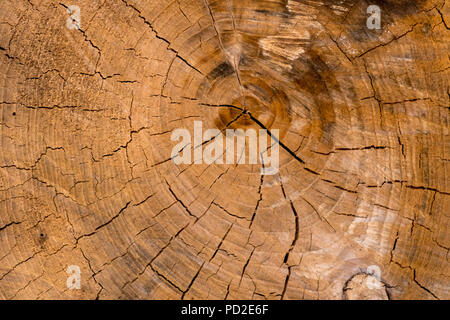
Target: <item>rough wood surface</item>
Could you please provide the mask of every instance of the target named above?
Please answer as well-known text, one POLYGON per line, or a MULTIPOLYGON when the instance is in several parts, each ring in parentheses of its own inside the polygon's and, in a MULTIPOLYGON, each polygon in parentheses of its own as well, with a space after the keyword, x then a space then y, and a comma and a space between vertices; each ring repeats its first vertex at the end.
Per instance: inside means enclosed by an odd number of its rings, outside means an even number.
POLYGON ((7 299, 98 299, 450 299, 449 233, 449 47, 450 3, 440 0, 407 1, 247 0, 118 0, 93 1, 0 0, 0 298, 7 299), (280 169, 278 175, 260 175, 260 165, 176 165, 171 159, 171 132, 178 128, 192 128, 194 120, 202 120, 204 127, 224 129, 232 122, 232 127, 280 129, 280 169), (366 28, 367 8, 371 3, 381 7, 382 25, 380 31, 366 28), (80 265, 82 290, 69 290, 66 286, 68 265, 80 265), (81 8, 81 30, 69 30, 66 25, 70 4, 81 8), (367 289, 367 279, 378 281, 368 269, 372 265, 380 269, 379 287, 367 289), (231 105, 248 111, 244 115, 231 105))

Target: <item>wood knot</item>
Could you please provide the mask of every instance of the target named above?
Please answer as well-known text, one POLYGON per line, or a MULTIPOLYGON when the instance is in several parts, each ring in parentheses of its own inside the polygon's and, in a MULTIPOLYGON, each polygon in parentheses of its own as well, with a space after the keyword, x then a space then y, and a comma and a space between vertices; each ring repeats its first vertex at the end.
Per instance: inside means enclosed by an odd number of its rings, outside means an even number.
POLYGON ((389 300, 389 297, 386 286, 382 281, 375 276, 371 274, 363 273, 358 273, 350 278, 346 283, 343 289, 344 297, 347 300, 389 300))

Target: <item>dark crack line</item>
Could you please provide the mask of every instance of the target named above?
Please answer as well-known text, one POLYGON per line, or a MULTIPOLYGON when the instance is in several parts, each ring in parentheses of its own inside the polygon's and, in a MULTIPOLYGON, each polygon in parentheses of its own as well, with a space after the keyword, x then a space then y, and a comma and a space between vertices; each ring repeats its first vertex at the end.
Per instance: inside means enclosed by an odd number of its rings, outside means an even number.
POLYGON ((425 291, 427 292, 435 298, 435 299, 440 300, 440 298, 438 297, 432 292, 430 290, 419 283, 416 278, 416 271, 414 268, 413 273, 413 279, 416 284, 425 291))
MULTIPOLYGON (((225 57, 225 59, 229 60, 229 58, 227 54, 224 46, 219 32, 217 28, 216 21, 213 14, 212 10, 209 4, 208 0, 203 0, 204 4, 206 8, 207 9, 212 21, 212 25, 216 33, 219 43, 219 45, 225 57)), ((240 89, 243 100, 244 110, 246 106, 245 100, 244 89, 239 73, 238 67, 234 61, 233 65, 233 69, 237 79, 240 89)), ((234 27, 234 17, 232 13, 231 12, 232 21, 234 27)))
MULTIPOLYGON (((233 105, 227 104, 216 104, 218 105, 202 103, 201 105, 212 107, 227 107, 242 111, 242 114, 245 114, 249 116, 251 120, 255 122, 258 126, 266 131, 268 135, 296 160, 301 163, 305 165, 305 161, 298 156, 288 147, 275 136, 274 136, 268 128, 261 122, 248 111, 242 108, 233 105)), ((315 174, 319 174, 318 173, 313 171, 313 170, 306 168, 305 169, 315 174)))
POLYGON ((121 1, 128 7, 132 8, 137 13, 139 17, 151 30, 155 35, 155 37, 164 42, 168 45, 167 49, 172 52, 175 53, 176 57, 186 64, 188 66, 200 74, 203 75, 203 73, 198 69, 181 56, 180 55, 178 51, 170 47, 171 46, 171 42, 163 37, 159 35, 159 33, 155 30, 153 26, 142 14, 142 12, 133 5, 124 0, 121 1))
POLYGON ((395 41, 400 39, 404 37, 413 31, 414 31, 414 27, 419 23, 414 23, 416 24, 412 25, 411 29, 402 34, 398 36, 393 35, 393 37, 390 41, 383 43, 380 44, 374 47, 369 49, 354 58, 360 58, 367 54, 368 53, 381 47, 387 46, 388 45, 395 41))

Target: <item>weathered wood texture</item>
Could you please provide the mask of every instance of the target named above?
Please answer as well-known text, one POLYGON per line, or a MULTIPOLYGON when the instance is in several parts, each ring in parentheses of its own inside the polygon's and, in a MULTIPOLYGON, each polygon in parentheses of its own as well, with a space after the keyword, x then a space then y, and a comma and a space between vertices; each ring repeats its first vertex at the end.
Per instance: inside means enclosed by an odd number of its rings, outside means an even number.
MULTIPOLYGON (((130 0, 80 1, 0 0, 0 146, 0 297, 4 299, 94 298, 183 299, 351 299, 355 298, 406 299, 450 299, 449 235, 449 47, 450 3, 440 0, 412 1, 242 0, 130 0), (246 109, 268 129, 281 129, 280 170, 278 175, 260 175, 260 165, 176 165, 169 159, 174 142, 169 139, 174 128, 192 128, 194 120, 202 120, 204 127, 223 129, 240 114, 233 108, 219 105, 235 105, 246 109), (82 272, 82 290, 66 289, 66 267, 79 264, 82 272), (381 6, 382 30, 368 30, 366 9, 371 3, 381 6), (66 25, 68 5, 81 7, 81 30, 69 30, 66 25), (381 286, 377 289, 366 289, 367 267, 377 265, 381 272, 381 286)), ((259 124, 245 114, 232 124, 233 128, 259 128, 259 124)))

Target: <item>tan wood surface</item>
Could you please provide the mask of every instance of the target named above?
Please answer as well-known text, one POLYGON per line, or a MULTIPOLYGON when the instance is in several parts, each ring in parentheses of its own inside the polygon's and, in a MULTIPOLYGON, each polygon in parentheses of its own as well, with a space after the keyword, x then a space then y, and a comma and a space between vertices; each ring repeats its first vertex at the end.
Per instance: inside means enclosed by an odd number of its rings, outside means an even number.
POLYGON ((450 299, 449 153, 449 46, 450 2, 438 0, 409 1, 247 0, 86 0, 82 1, 0 0, 0 298, 5 299, 426 299, 450 299), (205 128, 280 129, 280 169, 277 175, 260 175, 261 164, 206 164, 176 165, 171 159, 171 133, 178 128, 192 129, 194 121, 202 121, 205 128), (67 267, 74 264, 81 267, 81 291, 66 288, 67 267), (368 5, 380 5, 382 22, 380 31, 366 28, 368 5), (70 4, 81 8, 81 29, 67 28, 70 4), (379 278, 370 271, 373 265, 380 270, 379 278))

